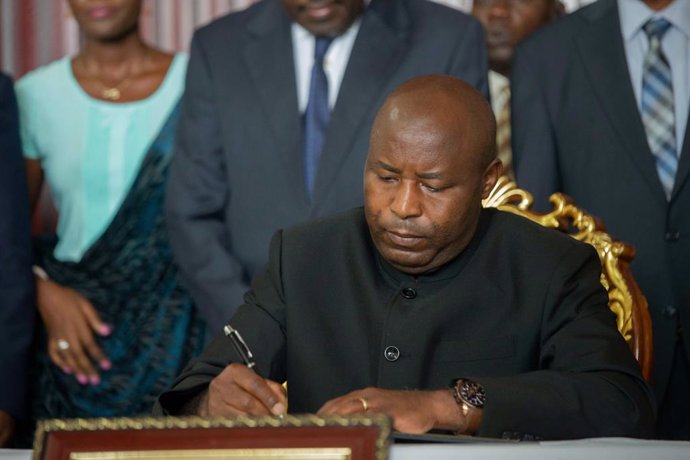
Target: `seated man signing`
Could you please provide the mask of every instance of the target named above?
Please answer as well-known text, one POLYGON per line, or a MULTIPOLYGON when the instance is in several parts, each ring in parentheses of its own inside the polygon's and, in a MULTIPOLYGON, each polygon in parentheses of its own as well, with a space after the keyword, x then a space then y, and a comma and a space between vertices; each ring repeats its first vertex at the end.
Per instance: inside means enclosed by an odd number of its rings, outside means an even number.
POLYGON ((607 305, 607 296, 599 281, 601 263, 592 247, 514 215, 482 207, 481 200, 490 193, 503 168, 496 157, 494 116, 482 96, 468 85, 447 75, 412 79, 392 92, 375 119, 364 175, 365 204, 363 208, 277 232, 271 242, 269 266, 256 279, 230 324, 240 332, 257 360, 255 371, 242 365, 228 338, 219 335, 159 400, 159 411, 169 414, 214 415, 308 413, 349 415, 368 411, 389 414, 396 430, 415 434, 439 429, 484 436, 551 439, 599 436, 650 436, 654 413, 649 391, 607 305), (280 383, 288 380, 289 401, 280 383))

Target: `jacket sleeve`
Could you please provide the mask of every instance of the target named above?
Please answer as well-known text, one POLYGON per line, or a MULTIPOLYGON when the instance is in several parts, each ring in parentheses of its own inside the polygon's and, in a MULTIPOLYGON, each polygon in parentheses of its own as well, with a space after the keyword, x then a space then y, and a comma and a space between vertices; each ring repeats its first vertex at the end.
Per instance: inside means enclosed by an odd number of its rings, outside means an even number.
POLYGON ((513 376, 490 378, 475 377, 485 388, 487 397, 479 432, 479 436, 556 439, 610 436, 647 437, 652 435, 654 420, 654 409, 650 389, 641 377, 638 365, 623 338, 616 329, 614 316, 608 308, 606 294, 599 281, 600 261, 592 248, 572 248, 564 256, 552 276, 544 303, 538 362, 538 370, 513 376))
POLYGON ((181 116, 166 194, 166 222, 174 255, 180 269, 182 280, 191 293, 208 324, 216 330, 225 324, 240 303, 247 288, 245 269, 233 254, 230 245, 224 210, 230 196, 232 184, 228 184, 217 109, 212 94, 212 78, 201 41, 195 36, 192 43, 181 116))
POLYGON ((537 211, 550 209, 548 199, 551 194, 561 190, 556 141, 553 123, 553 115, 547 102, 547 86, 541 80, 541 75, 546 74, 548 79, 549 72, 541 68, 541 63, 533 57, 533 43, 525 43, 524 47, 518 46, 513 63, 511 77, 511 141, 517 182, 520 187, 530 192, 534 197, 534 207, 537 211))

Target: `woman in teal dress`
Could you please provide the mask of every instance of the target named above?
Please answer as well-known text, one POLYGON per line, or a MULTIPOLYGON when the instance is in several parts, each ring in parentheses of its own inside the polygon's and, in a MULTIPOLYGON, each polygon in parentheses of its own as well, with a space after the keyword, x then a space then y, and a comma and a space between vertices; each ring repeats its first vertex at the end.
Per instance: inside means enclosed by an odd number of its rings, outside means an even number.
POLYGON ((77 56, 63 59, 31 72, 16 84, 31 203, 34 208, 44 179, 48 183, 58 211, 57 244, 41 244, 36 272, 37 306, 45 331, 40 340, 35 375, 34 414, 36 418, 64 417, 129 416, 149 413, 156 396, 166 388, 203 343, 203 327, 189 295, 180 287, 164 228, 162 209, 164 190, 187 61, 187 56, 167 54, 144 43, 139 34, 140 0, 117 0, 102 4, 86 0, 68 0, 83 35, 83 48, 77 56))

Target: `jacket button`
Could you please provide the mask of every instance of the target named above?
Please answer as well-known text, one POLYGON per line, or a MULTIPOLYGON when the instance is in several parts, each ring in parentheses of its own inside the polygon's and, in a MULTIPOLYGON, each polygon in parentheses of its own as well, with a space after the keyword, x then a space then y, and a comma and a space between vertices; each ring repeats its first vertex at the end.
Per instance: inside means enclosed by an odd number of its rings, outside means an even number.
POLYGON ((385 348, 384 352, 384 356, 386 360, 390 362, 394 362, 398 360, 400 355, 400 352, 398 348, 394 346, 389 346, 385 348))
POLYGON ((664 237, 667 242, 675 242, 679 240, 680 238, 680 232, 676 231, 667 231, 664 237))
POLYGON ((417 294, 416 290, 410 287, 402 289, 401 294, 403 297, 410 300, 416 298, 417 294))
POLYGON ((668 305, 663 308, 662 313, 663 315, 671 318, 675 316, 677 311, 675 307, 672 305, 668 305))

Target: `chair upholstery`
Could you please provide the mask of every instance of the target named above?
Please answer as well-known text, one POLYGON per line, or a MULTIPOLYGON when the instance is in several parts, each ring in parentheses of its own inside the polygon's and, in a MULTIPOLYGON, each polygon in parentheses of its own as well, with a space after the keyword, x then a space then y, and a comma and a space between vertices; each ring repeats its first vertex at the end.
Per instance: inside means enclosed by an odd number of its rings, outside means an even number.
POLYGON ((638 361, 644 378, 649 380, 651 375, 653 350, 651 321, 646 300, 633 277, 629 266, 635 254, 635 248, 614 239, 605 232, 604 226, 598 219, 578 208, 567 195, 559 193, 551 194, 550 201, 554 208, 548 213, 537 213, 531 209, 533 198, 530 193, 517 187, 515 183, 504 175, 499 180, 489 197, 483 201, 484 207, 493 207, 525 217, 546 227, 558 229, 569 234, 575 239, 591 244, 597 251, 602 264, 601 282, 609 294, 609 306, 616 316, 618 328, 638 361))

